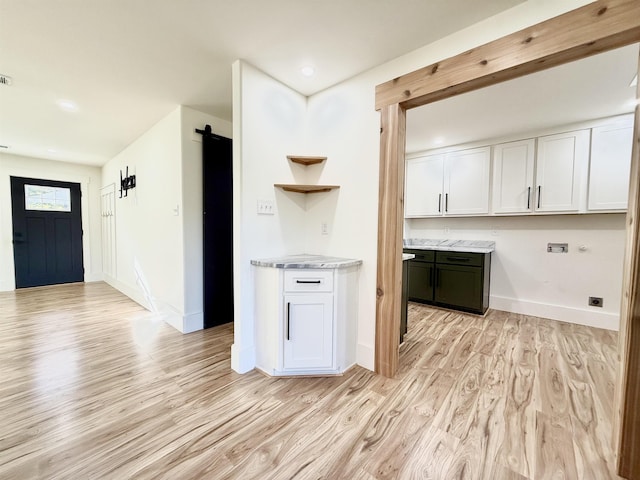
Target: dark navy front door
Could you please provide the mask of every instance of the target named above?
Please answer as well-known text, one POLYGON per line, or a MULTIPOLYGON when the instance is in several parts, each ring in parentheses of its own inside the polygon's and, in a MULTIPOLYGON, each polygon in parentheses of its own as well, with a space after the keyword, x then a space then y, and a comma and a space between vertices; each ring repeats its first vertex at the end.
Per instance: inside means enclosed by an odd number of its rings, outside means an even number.
POLYGON ((16 288, 20 288, 74 282, 82 282, 84 278, 82 240, 81 199, 80 184, 19 177, 11 177, 11 192, 12 204, 14 257, 16 288))

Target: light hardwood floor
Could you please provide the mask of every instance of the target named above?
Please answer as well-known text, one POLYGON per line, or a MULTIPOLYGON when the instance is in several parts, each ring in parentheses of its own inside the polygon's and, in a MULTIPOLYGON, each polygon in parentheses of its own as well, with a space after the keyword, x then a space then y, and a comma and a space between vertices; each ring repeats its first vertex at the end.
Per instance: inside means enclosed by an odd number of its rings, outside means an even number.
POLYGON ((230 324, 183 336, 104 283, 36 288, 0 294, 0 479, 292 479, 556 479, 615 479, 610 443, 614 377, 617 366, 616 333, 498 311, 479 317, 410 304, 410 330, 401 349, 401 366, 396 379, 386 379, 357 366, 340 378, 272 379, 255 372, 239 375, 230 370, 229 354, 233 336, 230 324))

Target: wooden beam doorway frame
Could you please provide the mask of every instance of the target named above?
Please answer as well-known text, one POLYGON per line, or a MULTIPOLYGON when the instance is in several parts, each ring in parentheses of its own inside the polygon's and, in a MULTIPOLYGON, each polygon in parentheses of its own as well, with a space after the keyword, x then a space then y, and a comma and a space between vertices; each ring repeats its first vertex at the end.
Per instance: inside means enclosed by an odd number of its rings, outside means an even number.
MULTIPOLYGON (((406 133, 406 110, 607 51, 640 41, 640 0, 600 0, 463 53, 376 86, 376 109, 381 111, 380 156, 375 363, 376 372, 392 378, 398 368, 401 285, 401 263, 404 208, 404 160, 406 133)), ((615 438, 618 442, 618 470, 626 478, 640 478, 640 456, 632 453, 640 451, 640 413, 634 410, 640 403, 640 332, 640 184, 640 172, 640 108, 636 107, 627 226, 627 241, 623 285, 620 334, 621 367, 618 382, 615 438)))

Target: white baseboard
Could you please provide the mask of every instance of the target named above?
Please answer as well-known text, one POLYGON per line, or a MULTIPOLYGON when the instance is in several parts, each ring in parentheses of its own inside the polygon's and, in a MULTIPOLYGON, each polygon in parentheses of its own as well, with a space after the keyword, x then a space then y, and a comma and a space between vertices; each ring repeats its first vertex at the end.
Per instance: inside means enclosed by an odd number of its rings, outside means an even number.
MULTIPOLYGON (((137 287, 133 287, 108 275, 104 275, 104 281, 120 292, 124 294, 132 300, 148 310, 151 310, 151 307, 142 293, 137 287)), ((162 305, 158 309, 158 317, 181 333, 189 333, 184 331, 185 325, 185 320, 182 315, 171 307, 171 306, 161 302, 155 302, 162 305)))
POLYGON ((128 285, 108 275, 104 275, 104 281, 149 311, 150 307, 146 300, 140 291, 136 288, 131 287, 128 285))
POLYGON ((255 347, 246 347, 241 349, 234 343, 231 347, 231 368, 238 373, 246 373, 254 369, 256 365, 255 351, 255 347))
POLYGON ((592 307, 592 309, 582 309, 534 302, 505 297, 490 296, 490 308, 515 313, 534 316, 583 325, 617 331, 619 330, 619 314, 597 311, 597 307, 592 307))
POLYGON ((375 370, 375 349, 371 346, 365 345, 358 343, 357 346, 356 359, 356 363, 366 369, 373 371, 375 370))
POLYGON ((84 278, 84 282, 90 283, 91 282, 96 282, 103 281, 105 276, 102 272, 98 273, 85 273, 84 278))
POLYGON ((204 314, 201 310, 200 312, 185 314, 183 320, 183 326, 182 333, 190 333, 199 330, 203 330, 204 314))

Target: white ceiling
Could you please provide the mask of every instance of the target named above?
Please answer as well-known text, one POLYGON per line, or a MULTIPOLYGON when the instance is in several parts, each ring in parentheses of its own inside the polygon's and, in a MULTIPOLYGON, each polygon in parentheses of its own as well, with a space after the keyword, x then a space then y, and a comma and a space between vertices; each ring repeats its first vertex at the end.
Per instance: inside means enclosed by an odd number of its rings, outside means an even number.
POLYGON ((0 145, 7 145, 9 153, 98 165, 106 162, 181 103, 225 119, 231 120, 231 63, 240 57, 307 96, 515 5, 525 0, 113 0, 0 0, 0 73, 13 77, 13 86, 0 86, 0 145), (314 65, 317 73, 311 80, 300 75, 301 66, 314 65), (55 103, 64 99, 77 104, 76 112, 66 112, 55 103))
POLYGON ((408 111, 406 152, 409 153, 523 133, 528 133, 536 130, 631 112, 635 106, 635 88, 631 88, 630 84, 638 70, 638 45, 636 44, 482 89, 454 97, 408 111))

